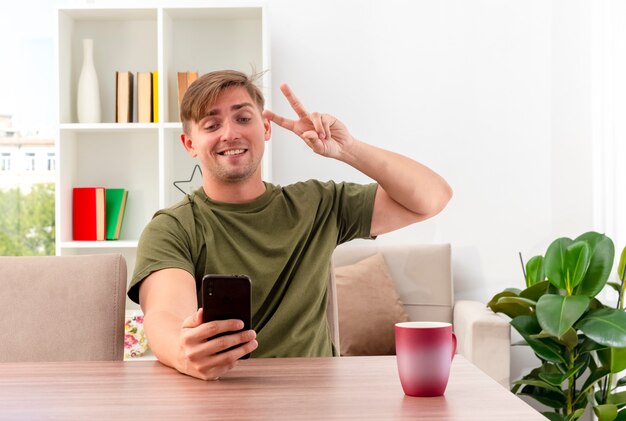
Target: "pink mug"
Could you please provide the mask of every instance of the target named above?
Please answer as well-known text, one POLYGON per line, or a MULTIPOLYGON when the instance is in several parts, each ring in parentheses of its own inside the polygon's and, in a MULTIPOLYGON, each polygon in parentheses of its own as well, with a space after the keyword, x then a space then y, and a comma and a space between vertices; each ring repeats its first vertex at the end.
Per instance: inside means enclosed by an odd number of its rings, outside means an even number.
POLYGON ((448 381, 451 364, 455 354, 457 342, 450 323, 440 322, 405 322, 395 324, 395 333, 397 364, 401 384, 406 396, 439 396, 444 394, 448 381))

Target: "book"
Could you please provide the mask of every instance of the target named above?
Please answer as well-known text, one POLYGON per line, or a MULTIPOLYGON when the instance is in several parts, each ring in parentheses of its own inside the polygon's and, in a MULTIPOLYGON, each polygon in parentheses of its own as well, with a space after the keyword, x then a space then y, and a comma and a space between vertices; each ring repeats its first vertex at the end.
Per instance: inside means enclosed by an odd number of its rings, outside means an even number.
POLYGON ((179 112, 180 110, 180 105, 181 107, 182 100, 187 89, 187 72, 177 72, 177 76, 178 98, 179 112))
POLYGON ((153 92, 152 89, 152 73, 148 72, 137 72, 137 121, 140 123, 148 123, 152 122, 152 108, 153 104, 152 97, 153 92))
POLYGON ((152 97, 153 101, 152 112, 153 110, 153 116, 152 120, 153 122, 157 122, 159 121, 158 114, 158 71, 154 71, 152 79, 153 87, 152 97))
POLYGON ((119 238, 126 207, 128 191, 122 188, 106 188, 106 240, 118 240, 119 238))
POLYGON ((133 84, 134 77, 133 73, 128 71, 117 71, 116 76, 116 122, 121 123, 128 123, 133 121, 133 96, 134 82, 133 84))
POLYGON ((189 72, 177 72, 178 90, 178 99, 179 111, 184 96, 188 88, 198 77, 198 72, 194 71, 189 72))
POLYGON ((196 80, 198 79, 198 72, 194 71, 190 71, 192 72, 187 72, 187 88, 196 80))
POLYGON ((73 240, 78 241, 94 241, 105 240, 106 222, 106 193, 104 187, 77 187, 73 189, 73 201, 72 205, 73 213, 73 240))

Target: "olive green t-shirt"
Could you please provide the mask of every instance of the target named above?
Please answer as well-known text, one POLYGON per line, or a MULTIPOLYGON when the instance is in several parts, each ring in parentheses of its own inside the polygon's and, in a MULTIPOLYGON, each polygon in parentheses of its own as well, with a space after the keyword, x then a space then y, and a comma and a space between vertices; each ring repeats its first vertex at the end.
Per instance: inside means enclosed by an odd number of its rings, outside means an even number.
POLYGON ((129 298, 137 303, 140 282, 152 272, 167 268, 179 268, 187 271, 195 277, 198 303, 202 277, 206 274, 243 274, 251 277, 252 293, 252 327, 257 333, 258 348, 253 352, 253 357, 333 356, 333 349, 326 315, 328 274, 331 255, 337 245, 356 238, 369 238, 374 200, 377 184, 334 183, 310 180, 283 187, 266 183, 266 191, 255 200, 242 204, 221 203, 209 199, 201 188, 170 208, 158 211, 142 233, 138 247, 134 273, 128 293, 129 298))

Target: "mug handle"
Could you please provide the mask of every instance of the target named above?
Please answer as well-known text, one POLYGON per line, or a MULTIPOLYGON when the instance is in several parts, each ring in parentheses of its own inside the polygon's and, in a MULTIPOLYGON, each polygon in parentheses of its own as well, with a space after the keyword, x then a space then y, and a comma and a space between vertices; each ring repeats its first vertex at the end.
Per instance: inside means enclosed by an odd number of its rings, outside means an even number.
POLYGON ((451 359, 452 361, 456 352, 457 346, 457 339, 455 334, 453 332, 452 334, 452 344, 453 342, 452 351, 451 359))

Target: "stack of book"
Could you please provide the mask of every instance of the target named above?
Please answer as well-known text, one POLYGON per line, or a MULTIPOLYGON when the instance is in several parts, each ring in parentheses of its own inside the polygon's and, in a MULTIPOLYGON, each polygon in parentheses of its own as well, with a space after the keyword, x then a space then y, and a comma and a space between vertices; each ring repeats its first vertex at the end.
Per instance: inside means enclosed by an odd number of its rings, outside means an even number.
MULTIPOLYGON (((119 123, 130 123, 134 121, 134 99, 136 98, 137 109, 136 122, 143 123, 158 122, 158 72, 137 72, 135 81, 134 73, 129 71, 116 71, 116 98, 115 121, 119 123), (136 81, 136 96, 134 95, 135 89, 135 83, 136 81)), ((180 110, 180 105, 188 87, 198 78, 198 71, 187 71, 185 72, 177 72, 178 104, 180 110)))
POLYGON ((128 191, 121 188, 113 188, 109 189, 102 187, 75 187, 73 191, 73 240, 78 241, 88 241, 115 240, 119 239, 127 201, 128 191))
MULTIPOLYGON (((158 72, 138 72, 136 78, 137 122, 142 123, 158 122, 158 72)), ((119 123, 130 123, 134 121, 134 94, 135 78, 133 73, 129 71, 118 71, 116 74, 116 102, 115 121, 119 123)))

